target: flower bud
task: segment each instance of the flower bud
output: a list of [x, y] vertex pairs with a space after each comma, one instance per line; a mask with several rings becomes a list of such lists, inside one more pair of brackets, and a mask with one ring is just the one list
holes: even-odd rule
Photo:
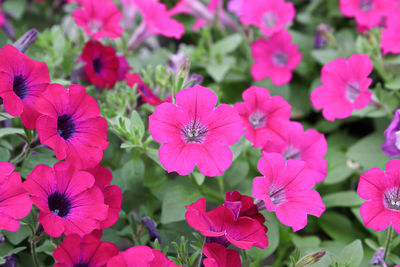
[[32, 29], [28, 31], [14, 43], [14, 47], [21, 51], [23, 53], [25, 53], [28, 48], [37, 40], [38, 31], [36, 29]]
[[313, 264], [317, 262], [326, 254], [326, 250], [324, 249], [323, 249], [319, 251], [305, 256], [296, 263], [295, 267], [299, 267], [308, 266]]

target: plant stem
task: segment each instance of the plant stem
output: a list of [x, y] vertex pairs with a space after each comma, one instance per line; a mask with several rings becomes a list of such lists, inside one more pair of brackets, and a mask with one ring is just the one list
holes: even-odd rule
[[31, 247], [32, 257], [35, 267], [40, 267], [37, 256], [36, 251], [36, 242], [33, 238], [31, 241]]
[[387, 236], [385, 244], [384, 260], [386, 263], [386, 260], [390, 253], [390, 251], [393, 235], [393, 229], [390, 225], [389, 228], [387, 231]]

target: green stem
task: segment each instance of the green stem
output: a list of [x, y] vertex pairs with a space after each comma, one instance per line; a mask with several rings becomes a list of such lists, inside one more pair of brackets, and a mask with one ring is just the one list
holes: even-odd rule
[[36, 251], [36, 242], [33, 238], [31, 241], [31, 247], [32, 257], [35, 267], [40, 267], [37, 256]]
[[384, 260], [385, 262], [390, 253], [390, 250], [393, 237], [393, 229], [390, 225], [389, 228], [387, 231], [387, 236], [385, 244]]

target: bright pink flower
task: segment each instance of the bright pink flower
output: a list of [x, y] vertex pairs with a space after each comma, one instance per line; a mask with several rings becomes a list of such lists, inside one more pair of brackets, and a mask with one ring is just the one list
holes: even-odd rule
[[127, 74], [126, 77], [126, 82], [128, 86], [133, 87], [136, 83], [137, 85], [137, 90], [139, 93], [142, 100], [147, 103], [154, 106], [158, 106], [160, 104], [164, 102], [159, 97], [155, 95], [152, 91], [143, 81], [138, 73], [134, 73], [132, 74]]
[[116, 54], [115, 49], [111, 46], [103, 46], [100, 42], [96, 41], [88, 41], [82, 51], [80, 59], [85, 62], [84, 70], [90, 82], [98, 87], [108, 89], [112, 89], [117, 81], [119, 77], [118, 73], [119, 69], [119, 60]]
[[87, 168], [95, 167], [101, 160], [103, 156], [103, 151], [108, 147], [107, 136], [107, 122], [104, 118], [100, 116], [100, 110], [98, 105], [93, 97], [86, 93], [86, 89], [79, 85], [73, 84], [67, 89], [58, 84], [50, 84], [48, 88], [35, 103], [36, 108], [42, 115], [37, 119], [36, 126], [39, 138], [41, 143], [47, 145], [53, 149], [58, 160], [66, 159], [66, 161], [73, 163], [78, 167]]
[[267, 1], [251, 0], [247, 0], [245, 4], [241, 5], [241, 14], [240, 21], [245, 25], [253, 25], [258, 26], [263, 34], [267, 36], [271, 36], [276, 33], [284, 29], [285, 25], [289, 24], [294, 18], [296, 12], [293, 3], [282, 0]]
[[139, 267], [143, 266], [150, 267], [180, 267], [175, 264], [165, 256], [162, 252], [155, 249], [151, 249], [150, 247], [144, 246], [134, 246], [120, 253], [116, 256], [110, 259], [107, 264], [107, 267]]
[[390, 14], [393, 10], [398, 9], [398, 4], [399, 4], [397, 0], [340, 0], [340, 9], [344, 16], [349, 17], [355, 17], [357, 24], [370, 28], [374, 27], [380, 24], [381, 18]]
[[204, 236], [210, 237], [211, 242], [219, 243], [227, 247], [231, 244], [243, 249], [250, 249], [253, 245], [262, 249], [268, 246], [268, 239], [262, 224], [258, 221], [249, 217], [240, 217], [236, 218], [234, 212], [229, 208], [225, 206], [220, 206], [213, 210], [206, 212], [206, 199], [201, 197], [198, 201], [188, 206], [185, 206], [187, 210], [185, 217], [189, 225], [200, 232]]
[[104, 242], [100, 240], [100, 238], [93, 234], [86, 235], [82, 237], [76, 234], [72, 234], [65, 237], [64, 241], [54, 250], [53, 255], [54, 258], [57, 263], [53, 267], [75, 267], [79, 266], [81, 267], [85, 266], [92, 267], [101, 267], [106, 266], [108, 260], [118, 254], [118, 247], [110, 242]]
[[50, 82], [49, 72], [45, 63], [33, 60], [12, 46], [7, 44], [0, 51], [0, 96], [3, 100], [3, 104], [6, 111], [13, 116], [21, 116], [21, 120], [25, 128], [34, 129], [35, 127], [36, 120], [40, 114], [35, 110], [34, 103], [40, 94], [46, 89]]
[[386, 54], [390, 52], [396, 54], [400, 53], [400, 34], [399, 36], [400, 28], [400, 11], [398, 10], [398, 11], [393, 13], [392, 15], [387, 18], [387, 27], [382, 30], [382, 38], [380, 42], [380, 44], [382, 48], [384, 54]]
[[18, 219], [23, 218], [28, 215], [32, 207], [32, 203], [29, 197], [29, 195], [23, 187], [21, 182], [21, 178], [20, 173], [14, 172], [14, 167], [11, 163], [0, 161], [0, 230], [17, 231], [20, 226]]
[[104, 196], [104, 202], [108, 207], [108, 214], [105, 220], [100, 222], [100, 228], [103, 229], [107, 228], [115, 224], [119, 217], [119, 213], [121, 209], [122, 199], [122, 193], [120, 188], [116, 185], [110, 185], [112, 178], [112, 172], [107, 169], [103, 167], [99, 164], [94, 168], [86, 170], [94, 176], [95, 180], [95, 185], [99, 187], [102, 191]]
[[159, 150], [159, 157], [162, 164], [168, 172], [176, 171], [181, 175], [186, 175], [192, 172], [196, 164], [201, 173], [207, 176], [216, 176], [220, 175], [232, 164], [232, 152], [228, 146], [235, 144], [240, 138], [243, 131], [240, 118], [234, 108], [225, 104], [219, 105], [216, 109], [217, 98], [216, 94], [207, 88], [197, 85], [195, 87], [184, 89], [178, 92], [176, 96], [177, 105], [169, 103], [164, 103], [156, 107], [154, 112], [149, 119], [149, 129], [152, 136], [157, 142], [163, 143]]
[[258, 163], [258, 170], [265, 176], [253, 178], [253, 197], [263, 200], [268, 211], [275, 211], [278, 219], [285, 225], [293, 227], [293, 231], [297, 231], [305, 227], [307, 223], [307, 213], [319, 217], [325, 211], [325, 207], [318, 192], [311, 189], [315, 184], [315, 179], [308, 174], [305, 162], [297, 160], [290, 159], [286, 162], [282, 155], [275, 153], [269, 153], [262, 156]]
[[216, 243], [206, 243], [203, 248], [203, 253], [207, 258], [203, 260], [204, 267], [241, 267], [241, 262], [239, 253], [235, 250], [231, 249], [228, 249], [221, 245]]
[[122, 17], [121, 13], [117, 6], [113, 2], [112, 0], [85, 0], [79, 4], [83, 7], [80, 9], [76, 9], [72, 15], [74, 18], [77, 25], [83, 27], [86, 33], [91, 36], [94, 40], [98, 40], [107, 37], [113, 39], [117, 38], [121, 36], [123, 30], [119, 23]]
[[311, 94], [310, 99], [313, 105], [317, 109], [323, 109], [322, 113], [325, 119], [332, 121], [336, 119], [336, 118], [341, 119], [349, 117], [352, 113], [354, 109], [361, 109], [368, 105], [370, 101], [372, 93], [367, 89], [373, 80], [368, 77], [374, 67], [368, 55], [354, 54], [347, 60], [344, 58], [338, 58], [328, 63], [322, 68], [321, 77], [322, 85], [316, 88]]
[[271, 36], [268, 40], [261, 38], [255, 41], [252, 45], [252, 54], [255, 62], [251, 68], [251, 73], [255, 81], [260, 81], [268, 77], [269, 77], [274, 85], [280, 86], [289, 82], [292, 77], [292, 71], [297, 67], [301, 60], [302, 55], [298, 50], [297, 44], [291, 44], [291, 36], [285, 29]]
[[118, 65], [118, 69], [117, 74], [118, 74], [117, 79], [118, 81], [122, 81], [125, 80], [126, 76], [131, 69], [132, 69], [127, 60], [124, 56], [117, 56], [119, 67]]
[[51, 236], [57, 237], [64, 233], [67, 235], [75, 233], [82, 235], [87, 234], [100, 227], [100, 222], [106, 219], [108, 212], [108, 206], [104, 204], [104, 197], [102, 192], [95, 184], [95, 178], [88, 172], [84, 171], [80, 171], [67, 162], [62, 161], [55, 164], [53, 168], [45, 165], [37, 165], [29, 175], [24, 183], [24, 187], [29, 193], [34, 204], [39, 208], [40, 212], [38, 220], [43, 226], [45, 232]]
[[231, 12], [235, 14], [236, 16], [240, 18], [243, 14], [242, 9], [242, 4], [243, 0], [229, 0], [227, 5], [227, 9]]
[[268, 140], [275, 142], [281, 141], [284, 137], [284, 133], [286, 130], [286, 123], [289, 122], [290, 116], [290, 105], [280, 96], [271, 96], [268, 90], [260, 87], [252, 86], [243, 92], [242, 97], [245, 102], [236, 103], [234, 107], [242, 118], [243, 124], [245, 128], [245, 135], [248, 140], [253, 143], [253, 147], [261, 147], [265, 145]]
[[394, 228], [396, 232], [400, 234], [400, 159], [395, 159], [390, 161], [386, 165], [385, 172], [378, 168], [373, 168], [369, 170], [360, 177], [360, 181], [358, 187], [357, 192], [362, 199], [367, 200], [361, 206], [360, 213], [365, 225], [366, 226], [377, 231], [381, 231], [387, 228], [391, 225]]
[[304, 130], [302, 125], [297, 122], [288, 122], [286, 128], [287, 130], [284, 134], [284, 139], [278, 142], [274, 142], [268, 141], [261, 151], [267, 153], [275, 152], [283, 155], [286, 160], [292, 159], [305, 161], [310, 176], [314, 178], [316, 182], [321, 182], [327, 176], [327, 161], [323, 158], [327, 151], [327, 143], [324, 135], [319, 133], [313, 129]]

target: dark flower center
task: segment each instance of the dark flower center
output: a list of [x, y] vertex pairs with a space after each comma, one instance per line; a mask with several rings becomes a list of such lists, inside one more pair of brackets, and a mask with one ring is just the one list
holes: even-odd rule
[[73, 120], [72, 116], [67, 114], [62, 114], [64, 115], [59, 116], [57, 120], [57, 127], [58, 133], [63, 139], [68, 140], [76, 131], [76, 126], [74, 121]]
[[362, 11], [367, 12], [373, 9], [374, 7], [374, 0], [360, 0], [359, 5]]
[[228, 247], [231, 243], [229, 242], [225, 236], [224, 234], [223, 236], [213, 237], [207, 237], [206, 239], [206, 243], [215, 243], [225, 246], [223, 247]]
[[13, 90], [18, 97], [22, 100], [28, 95], [28, 89], [25, 78], [24, 78], [22, 74], [14, 76], [13, 85]]
[[274, 12], [269, 11], [264, 14], [262, 18], [262, 24], [267, 27], [271, 28], [275, 26], [277, 22], [278, 18]]
[[96, 73], [100, 73], [103, 68], [103, 63], [100, 58], [95, 58], [93, 61], [93, 66], [94, 70]]
[[268, 191], [268, 194], [271, 200], [274, 204], [278, 206], [284, 202], [285, 202], [285, 195], [284, 188], [277, 187], [273, 185], [271, 185]]
[[251, 114], [248, 119], [250, 123], [255, 129], [260, 128], [265, 126], [266, 118], [266, 114], [263, 113], [257, 110]]
[[384, 194], [384, 203], [386, 208], [393, 210], [400, 211], [400, 188], [393, 188], [389, 190], [387, 190]]
[[286, 64], [288, 60], [288, 57], [286, 53], [282, 51], [279, 51], [272, 56], [272, 60], [273, 64], [279, 66], [284, 67]]
[[283, 155], [286, 160], [292, 159], [296, 160], [300, 160], [301, 158], [301, 154], [300, 150], [297, 149], [289, 145], [283, 154]]
[[208, 133], [208, 129], [198, 121], [194, 120], [195, 121], [192, 121], [181, 129], [184, 139], [187, 143], [203, 143]]
[[350, 101], [352, 103], [357, 99], [360, 94], [360, 87], [358, 83], [356, 82], [352, 83], [348, 83], [345, 90], [345, 95], [346, 99]]
[[88, 263], [80, 262], [78, 263], [73, 265], [73, 267], [89, 267], [89, 264]]
[[49, 208], [52, 213], [61, 217], [66, 217], [70, 211], [72, 207], [70, 200], [62, 193], [56, 191], [48, 196], [48, 204]]

